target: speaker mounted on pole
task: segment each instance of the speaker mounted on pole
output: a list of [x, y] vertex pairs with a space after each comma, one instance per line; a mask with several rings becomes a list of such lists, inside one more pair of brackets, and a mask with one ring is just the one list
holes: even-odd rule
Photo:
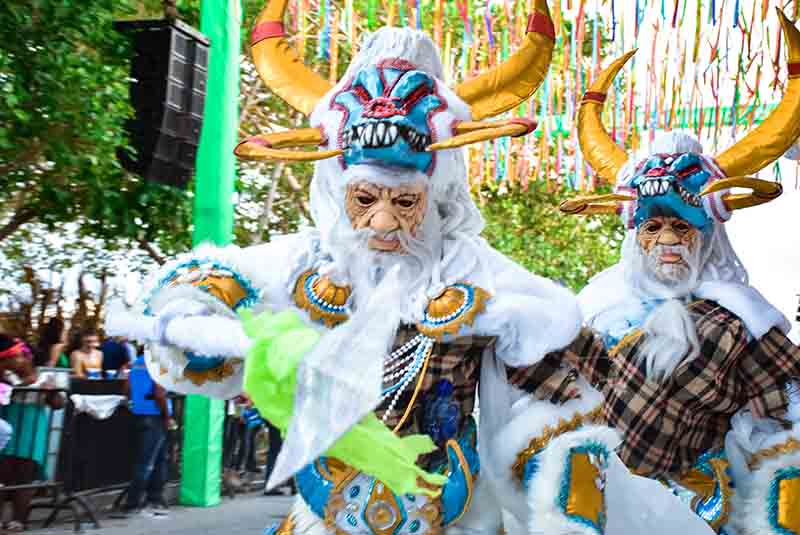
[[117, 151], [118, 160], [125, 169], [144, 178], [184, 189], [193, 175], [202, 125], [208, 70], [210, 40], [196, 29], [178, 20], [165, 19], [161, 20], [119, 21], [114, 23], [114, 28], [130, 38], [132, 45], [130, 99], [136, 115], [125, 123], [132, 151], [121, 148]]

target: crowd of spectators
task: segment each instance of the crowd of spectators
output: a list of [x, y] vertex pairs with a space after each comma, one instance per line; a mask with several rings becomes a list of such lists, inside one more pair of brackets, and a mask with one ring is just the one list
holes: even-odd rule
[[[125, 379], [125, 392], [133, 419], [131, 434], [135, 437], [136, 451], [131, 480], [121, 518], [146, 510], [159, 517], [168, 513], [164, 490], [168, 472], [167, 460], [177, 443], [176, 424], [169, 396], [149, 375], [144, 359], [143, 349], [122, 338], [102, 339], [94, 329], [84, 329], [71, 334], [61, 319], [52, 317], [42, 328], [38, 342], [34, 346], [8, 334], [0, 334], [0, 533], [24, 531], [34, 490], [25, 488], [3, 491], [3, 487], [26, 485], [47, 478], [48, 430], [37, 427], [53, 420], [50, 415], [65, 406], [68, 384], [55, 384], [54, 375], [86, 380]], [[231, 495], [253, 487], [247, 483], [267, 482], [281, 446], [280, 433], [261, 417], [245, 394], [228, 402], [223, 444], [223, 488]], [[264, 494], [286, 494], [296, 492], [290, 483]], [[6, 501], [11, 501], [11, 518], [3, 522]], [[36, 421], [34, 425], [20, 425], [21, 421]], [[262, 469], [258, 460], [267, 461]]]

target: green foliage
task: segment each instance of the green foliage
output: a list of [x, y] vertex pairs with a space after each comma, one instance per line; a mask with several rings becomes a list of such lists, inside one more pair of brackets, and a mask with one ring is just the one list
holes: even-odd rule
[[131, 111], [128, 101], [128, 43], [112, 29], [112, 22], [121, 15], [130, 15], [143, 7], [134, 1], [100, 0], [77, 2], [62, 0], [12, 1], [0, 4], [0, 107], [0, 204], [6, 208], [1, 217], [0, 239], [5, 238], [26, 222], [41, 222], [51, 231], [66, 222], [79, 221], [81, 233], [103, 239], [110, 248], [131, 239], [152, 241], [169, 235], [167, 246], [186, 235], [190, 204], [185, 193], [141, 181], [122, 170], [116, 159], [116, 149], [127, 144], [123, 126]]
[[580, 290], [593, 275], [618, 261], [620, 247], [624, 235], [621, 223], [617, 217], [587, 217], [567, 216], [559, 212], [558, 205], [564, 199], [575, 195], [575, 192], [562, 187], [549, 192], [544, 181], [531, 182], [529, 191], [513, 190], [501, 193], [496, 189], [484, 188], [481, 194], [482, 211], [487, 223], [484, 236], [492, 245], [534, 273], [560, 282], [576, 291]]

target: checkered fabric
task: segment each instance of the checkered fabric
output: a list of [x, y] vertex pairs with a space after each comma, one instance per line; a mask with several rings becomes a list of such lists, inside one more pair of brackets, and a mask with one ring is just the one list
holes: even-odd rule
[[[480, 375], [481, 357], [484, 351], [494, 345], [494, 337], [464, 336], [445, 343], [434, 343], [427, 367], [420, 389], [409, 417], [398, 432], [402, 436], [421, 432], [424, 399], [430, 394], [435, 393], [438, 383], [442, 380], [448, 380], [453, 386], [453, 400], [461, 407], [462, 425], [467, 416], [471, 415], [474, 409], [478, 383]], [[417, 377], [401, 396], [386, 421], [387, 426], [394, 428], [403, 416], [411, 399], [419, 377]], [[398, 331], [392, 350], [398, 348], [418, 334], [417, 328], [405, 324]], [[389, 404], [388, 399], [376, 411], [377, 417], [382, 418]]]
[[759, 340], [751, 340], [742, 320], [714, 301], [703, 300], [692, 303], [689, 309], [696, 326], [700, 347], [699, 357], [680, 365], [663, 385], [646, 380], [644, 365], [636, 360], [645, 336], [638, 330], [623, 339], [611, 352], [606, 352], [599, 336], [585, 328], [572, 344], [557, 354], [575, 366], [605, 396], [604, 419], [623, 434], [623, 443], [618, 453], [629, 468], [639, 474], [648, 476], [681, 477], [704, 452], [722, 448], [731, 416], [746, 405], [757, 414], [779, 419], [784, 418], [788, 400], [783, 386], [792, 378], [800, 377], [800, 348], [793, 345], [776, 327]]
[[[509, 383], [518, 388], [533, 395], [537, 399], [559, 404], [578, 397], [579, 391], [575, 383], [579, 373], [567, 363], [559, 353], [552, 353], [547, 355], [538, 363], [529, 367], [517, 368], [506, 367], [507, 379]], [[579, 354], [585, 353], [575, 351]]]

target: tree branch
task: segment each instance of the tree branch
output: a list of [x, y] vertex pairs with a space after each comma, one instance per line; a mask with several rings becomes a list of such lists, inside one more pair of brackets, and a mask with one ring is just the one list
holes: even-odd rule
[[154, 260], [157, 264], [162, 265], [166, 262], [166, 258], [162, 255], [154, 248], [152, 244], [147, 241], [143, 239], [138, 239], [138, 245], [147, 253], [150, 258]]
[[8, 222], [0, 228], [0, 241], [2, 241], [10, 236], [25, 224], [31, 221], [35, 218], [36, 214], [35, 210], [28, 208], [24, 208], [17, 212], [16, 212]]

